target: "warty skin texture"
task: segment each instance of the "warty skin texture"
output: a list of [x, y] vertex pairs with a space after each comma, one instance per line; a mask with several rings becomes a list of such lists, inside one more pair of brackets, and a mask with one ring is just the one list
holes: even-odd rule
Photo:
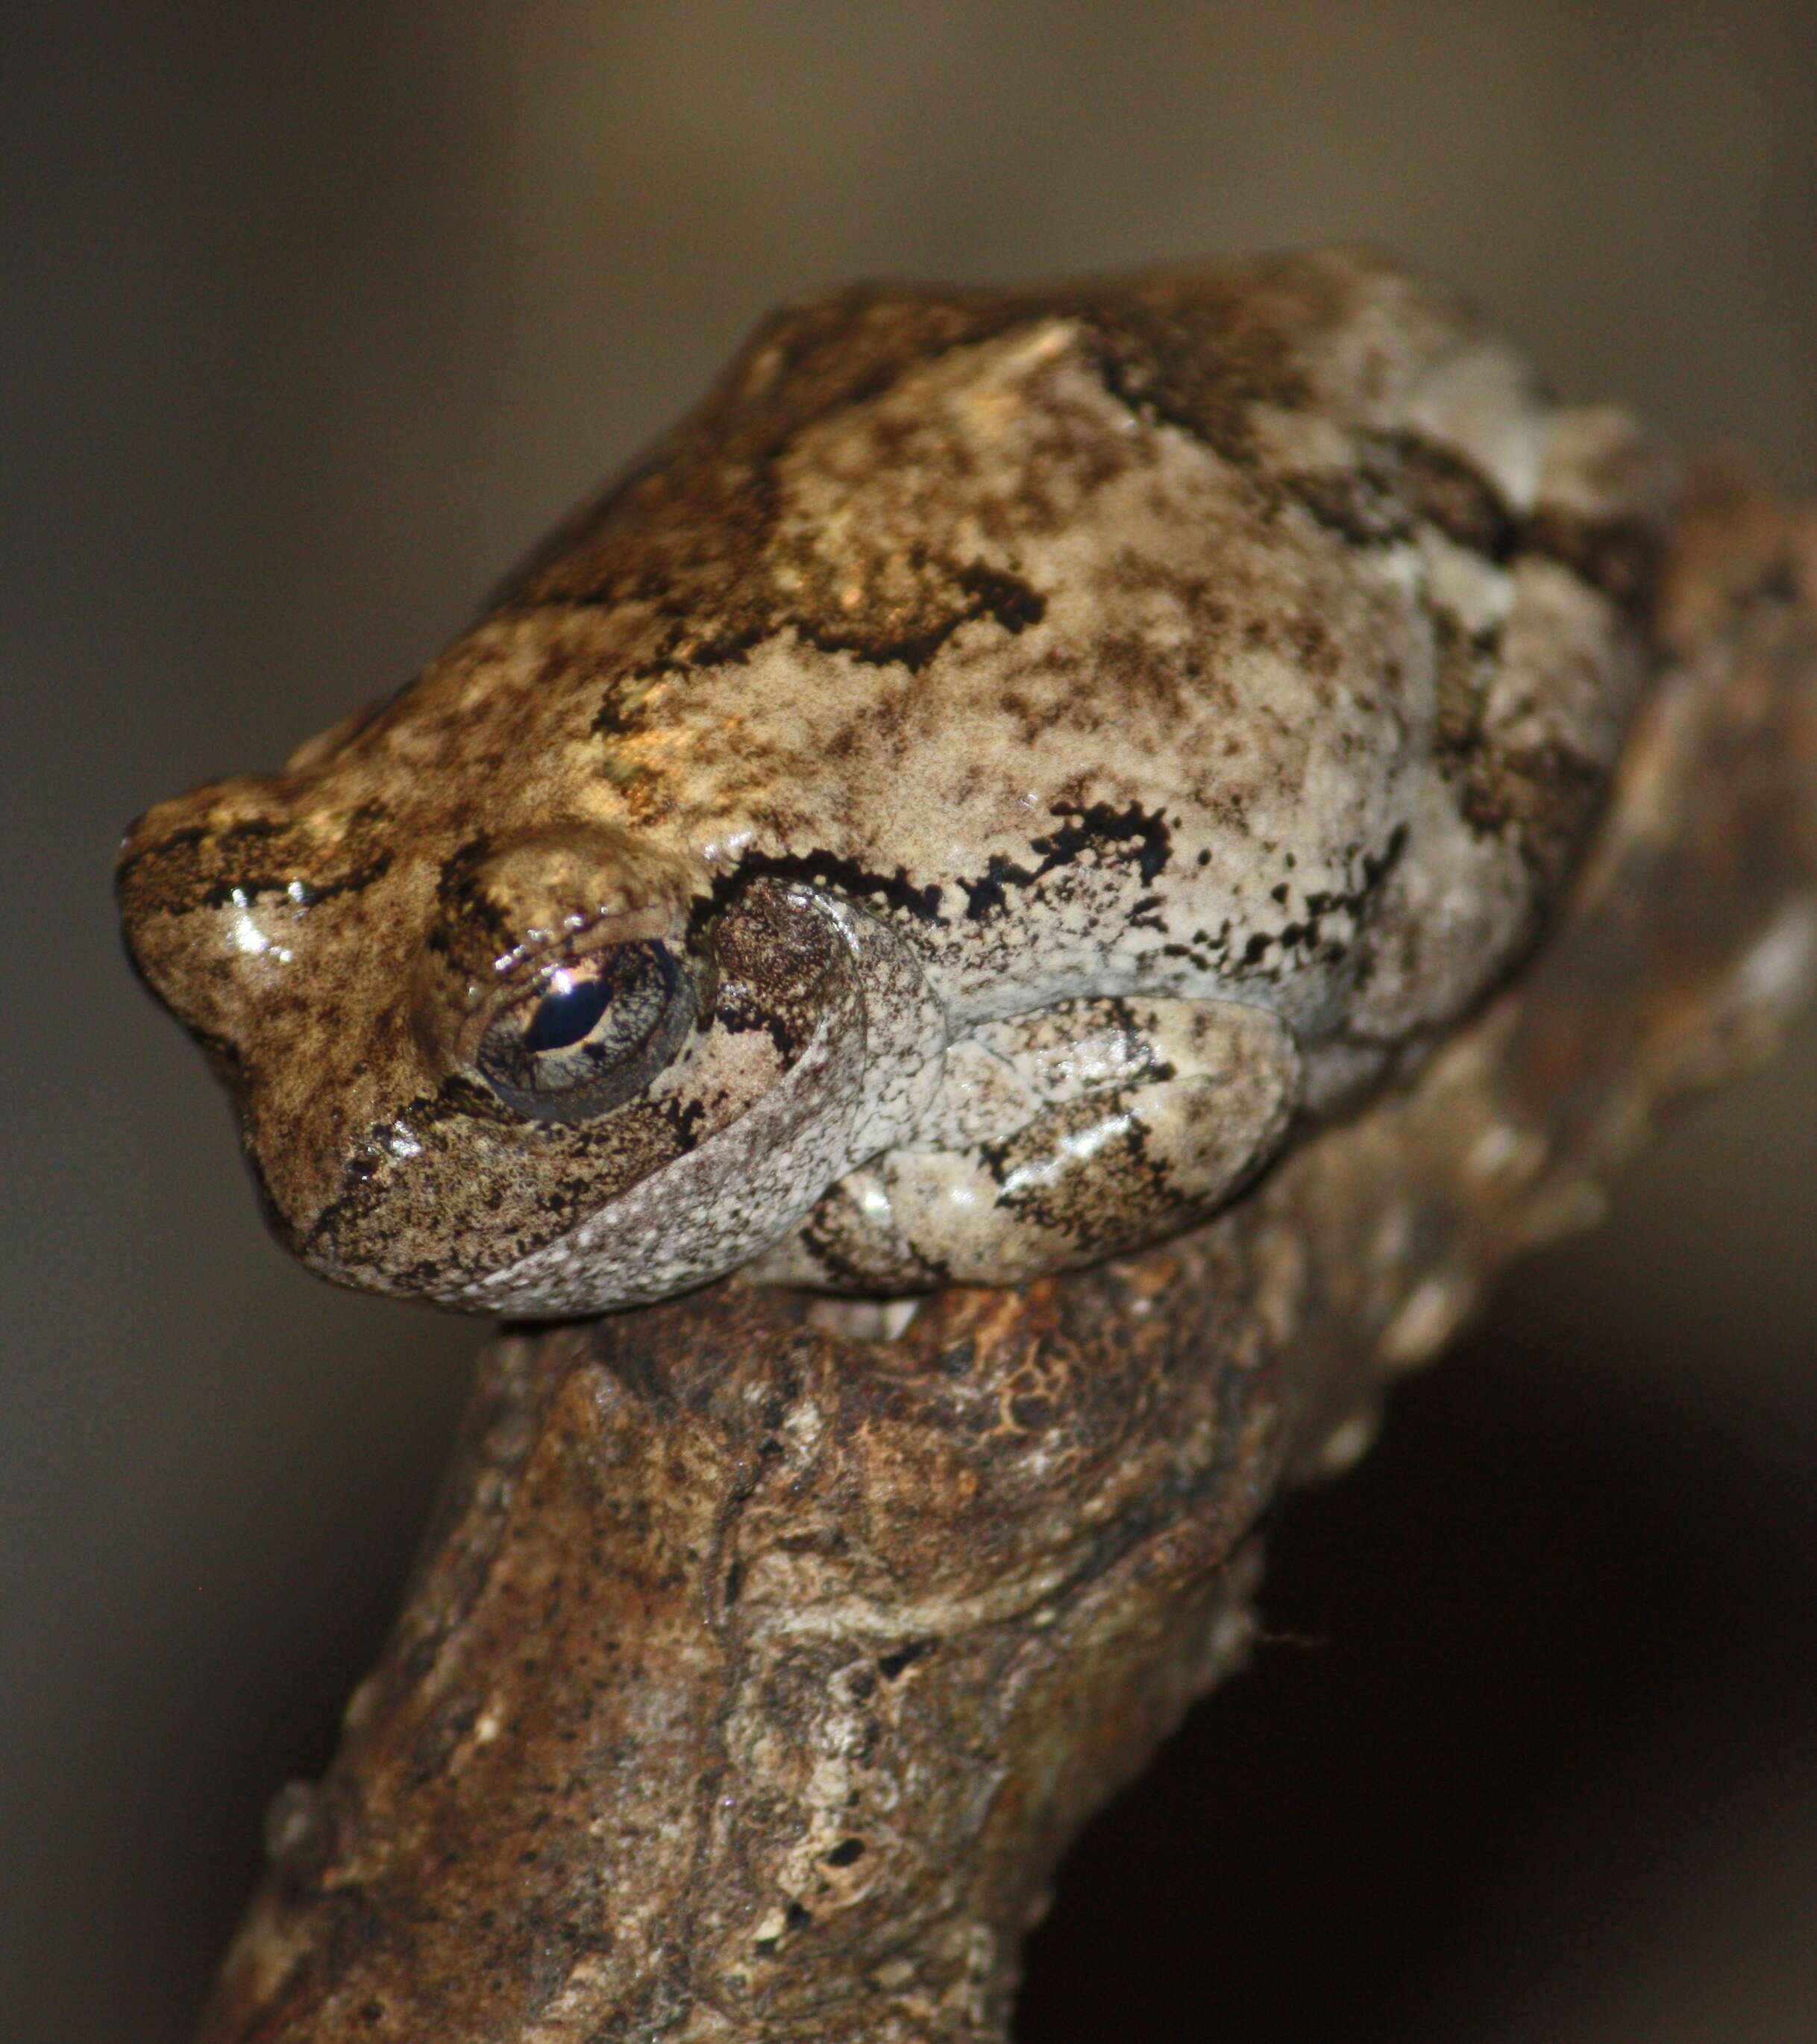
[[[865, 1293], [1021, 1278], [1151, 1239], [1230, 1198], [1302, 1127], [1347, 1106], [1417, 1057], [1519, 958], [1582, 849], [1647, 672], [1645, 625], [1673, 474], [1622, 414], [1550, 405], [1521, 357], [1449, 297], [1370, 257], [1331, 252], [1003, 294], [862, 286], [784, 309], [759, 329], [701, 409], [534, 556], [476, 625], [398, 698], [305, 745], [277, 776], [224, 780], [148, 813], [123, 847], [118, 887], [133, 959], [229, 1083], [274, 1226], [311, 1267], [342, 1282], [513, 1316], [575, 1314], [664, 1297], [727, 1271]], [[572, 1047], [566, 1008], [609, 983], [597, 1037]]]

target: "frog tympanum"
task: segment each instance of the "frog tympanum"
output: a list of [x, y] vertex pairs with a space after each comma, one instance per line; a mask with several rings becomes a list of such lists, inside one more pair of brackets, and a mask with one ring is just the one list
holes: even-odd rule
[[1672, 474], [1621, 413], [1554, 407], [1519, 355], [1451, 298], [1375, 258], [1335, 252], [1001, 293], [864, 286], [789, 306], [760, 328], [700, 409], [530, 559], [474, 626], [401, 694], [305, 745], [278, 774], [214, 782], [133, 824], [117, 878], [131, 956], [225, 1081], [274, 1226], [309, 1266], [345, 1284], [509, 1316], [568, 1316], [659, 1298], [725, 1273], [862, 1295], [1018, 1280], [1143, 1243], [1217, 1208], [1283, 1149], [1407, 1070], [1519, 959], [1579, 857], [1650, 667], [1646, 613]]

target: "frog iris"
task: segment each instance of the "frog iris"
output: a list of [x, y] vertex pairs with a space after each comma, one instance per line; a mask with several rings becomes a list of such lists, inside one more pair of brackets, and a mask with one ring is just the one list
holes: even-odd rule
[[532, 989], [509, 1005], [489, 1026], [475, 1058], [480, 1074], [505, 1105], [534, 1120], [574, 1121], [604, 1113], [641, 1091], [674, 1055], [696, 1012], [693, 979], [668, 946], [653, 941], [623, 943], [583, 956], [542, 960]]

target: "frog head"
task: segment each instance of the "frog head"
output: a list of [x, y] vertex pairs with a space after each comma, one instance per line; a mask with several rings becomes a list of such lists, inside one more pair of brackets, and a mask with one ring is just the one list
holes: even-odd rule
[[146, 983], [201, 1045], [236, 1103], [245, 1151], [275, 1231], [313, 1270], [347, 1285], [513, 1316], [568, 1315], [665, 1296], [736, 1267], [786, 1231], [847, 1165], [865, 1086], [866, 947], [882, 939], [847, 902], [808, 882], [718, 869], [609, 813], [592, 782], [539, 774], [535, 809], [500, 766], [498, 701], [482, 734], [463, 727], [445, 673], [374, 716], [305, 747], [281, 774], [223, 780], [153, 809], [132, 827], [120, 859], [118, 889], [129, 954]]

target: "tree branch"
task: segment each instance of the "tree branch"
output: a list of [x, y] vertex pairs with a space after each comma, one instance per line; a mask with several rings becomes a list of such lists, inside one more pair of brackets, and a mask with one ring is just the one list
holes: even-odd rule
[[320, 1788], [286, 1790], [271, 1812], [272, 1871], [231, 1952], [202, 2034], [208, 2044], [279, 2040], [837, 2040], [889, 2044], [1004, 2037], [1021, 1938], [1066, 1840], [1246, 1650], [1257, 1516], [1282, 1485], [1359, 1451], [1385, 1381], [1436, 1352], [1509, 1258], [1595, 1216], [1604, 1184], [1670, 1098], [1761, 1056], [1808, 986], [1817, 951], [1817, 524], [1777, 505], [1733, 463], [1699, 467], [1680, 521], [1660, 626], [1665, 677], [1629, 748], [1612, 811], [1563, 919], [1522, 976], [1399, 1093], [1300, 1146], [1257, 1191], [1210, 1225], [1143, 1256], [1012, 1292], [955, 1291], [930, 1300], [894, 1342], [855, 1340], [797, 1297], [730, 1286], [594, 1325], [501, 1339], [487, 1353], [445, 1497], [393, 1641], [349, 1708], [344, 1750]]

